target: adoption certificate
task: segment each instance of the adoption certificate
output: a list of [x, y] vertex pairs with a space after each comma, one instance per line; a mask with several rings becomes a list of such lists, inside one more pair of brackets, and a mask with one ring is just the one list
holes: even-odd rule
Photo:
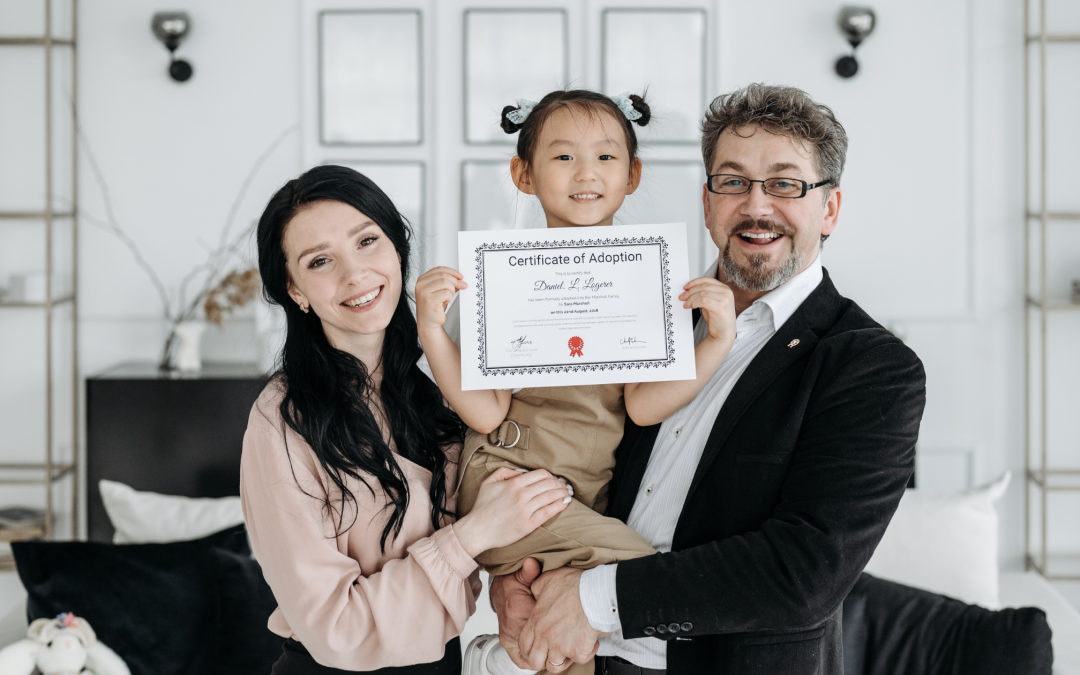
[[696, 375], [691, 311], [677, 299], [690, 279], [685, 224], [676, 224], [459, 232], [459, 267], [469, 288], [461, 292], [461, 361], [463, 390], [494, 389], [693, 379]]

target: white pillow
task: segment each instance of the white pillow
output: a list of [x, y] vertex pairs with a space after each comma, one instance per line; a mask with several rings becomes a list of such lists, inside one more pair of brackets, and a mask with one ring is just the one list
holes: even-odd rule
[[208, 498], [192, 498], [137, 491], [125, 484], [107, 480], [99, 480], [99, 487], [106, 511], [115, 529], [114, 543], [165, 543], [198, 539], [244, 522], [240, 497]]
[[875, 576], [941, 594], [992, 609], [1000, 608], [998, 592], [998, 517], [993, 503], [1003, 495], [1012, 475], [1008, 472], [994, 482], [967, 492], [951, 496], [924, 494], [915, 489], [907, 490], [866, 571]]

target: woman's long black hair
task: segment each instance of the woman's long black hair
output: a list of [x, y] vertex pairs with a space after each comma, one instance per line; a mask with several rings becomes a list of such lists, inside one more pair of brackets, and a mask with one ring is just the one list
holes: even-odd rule
[[[447, 407], [436, 385], [415, 365], [421, 353], [416, 324], [404, 286], [409, 274], [411, 228], [384, 192], [366, 176], [342, 166], [319, 166], [288, 182], [271, 198], [257, 226], [259, 267], [267, 300], [284, 308], [287, 321], [287, 335], [275, 379], [285, 386], [280, 408], [282, 419], [309, 444], [321, 465], [341, 493], [338, 532], [352, 526], [343, 522], [348, 501], [356, 507], [356, 498], [344, 483], [348, 476], [360, 481], [375, 495], [371, 480], [377, 480], [385, 496], [390, 514], [379, 543], [384, 551], [387, 539], [400, 533], [409, 501], [408, 482], [384, 437], [368, 402], [379, 396], [399, 454], [433, 472], [430, 489], [432, 526], [437, 529], [446, 510], [446, 446], [462, 440], [464, 428], [459, 418]], [[321, 201], [336, 201], [352, 206], [373, 220], [393, 244], [401, 258], [402, 291], [383, 340], [381, 387], [376, 391], [369, 373], [360, 359], [331, 346], [315, 313], [304, 313], [288, 295], [289, 281], [283, 238], [287, 225], [301, 209]], [[331, 514], [335, 509], [327, 495], [324, 506]]]

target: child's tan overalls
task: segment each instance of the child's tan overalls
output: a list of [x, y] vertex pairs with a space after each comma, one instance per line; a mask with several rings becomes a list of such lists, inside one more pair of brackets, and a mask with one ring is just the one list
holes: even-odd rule
[[564, 566], [584, 569], [652, 554], [656, 551], [637, 533], [621, 521], [601, 515], [606, 509], [608, 484], [612, 476], [615, 451], [622, 438], [625, 413], [622, 384], [529, 388], [514, 393], [506, 421], [487, 436], [469, 429], [459, 466], [458, 511], [463, 516], [471, 510], [482, 482], [499, 467], [542, 469], [567, 480], [574, 488], [574, 498], [566, 508], [528, 536], [509, 546], [484, 552], [477, 559], [491, 575], [507, 575], [520, 569], [526, 557], [538, 558], [544, 571]]

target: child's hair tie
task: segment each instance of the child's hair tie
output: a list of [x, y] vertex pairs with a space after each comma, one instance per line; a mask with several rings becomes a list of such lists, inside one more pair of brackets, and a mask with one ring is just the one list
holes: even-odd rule
[[519, 107], [506, 113], [506, 117], [512, 122], [517, 125], [522, 125], [537, 104], [536, 102], [524, 99], [519, 99], [517, 103]]
[[641, 112], [635, 109], [633, 103], [630, 98], [630, 92], [625, 92], [616, 96], [609, 97], [617, 106], [626, 118], [628, 120], [632, 122], [638, 120], [643, 116]]

